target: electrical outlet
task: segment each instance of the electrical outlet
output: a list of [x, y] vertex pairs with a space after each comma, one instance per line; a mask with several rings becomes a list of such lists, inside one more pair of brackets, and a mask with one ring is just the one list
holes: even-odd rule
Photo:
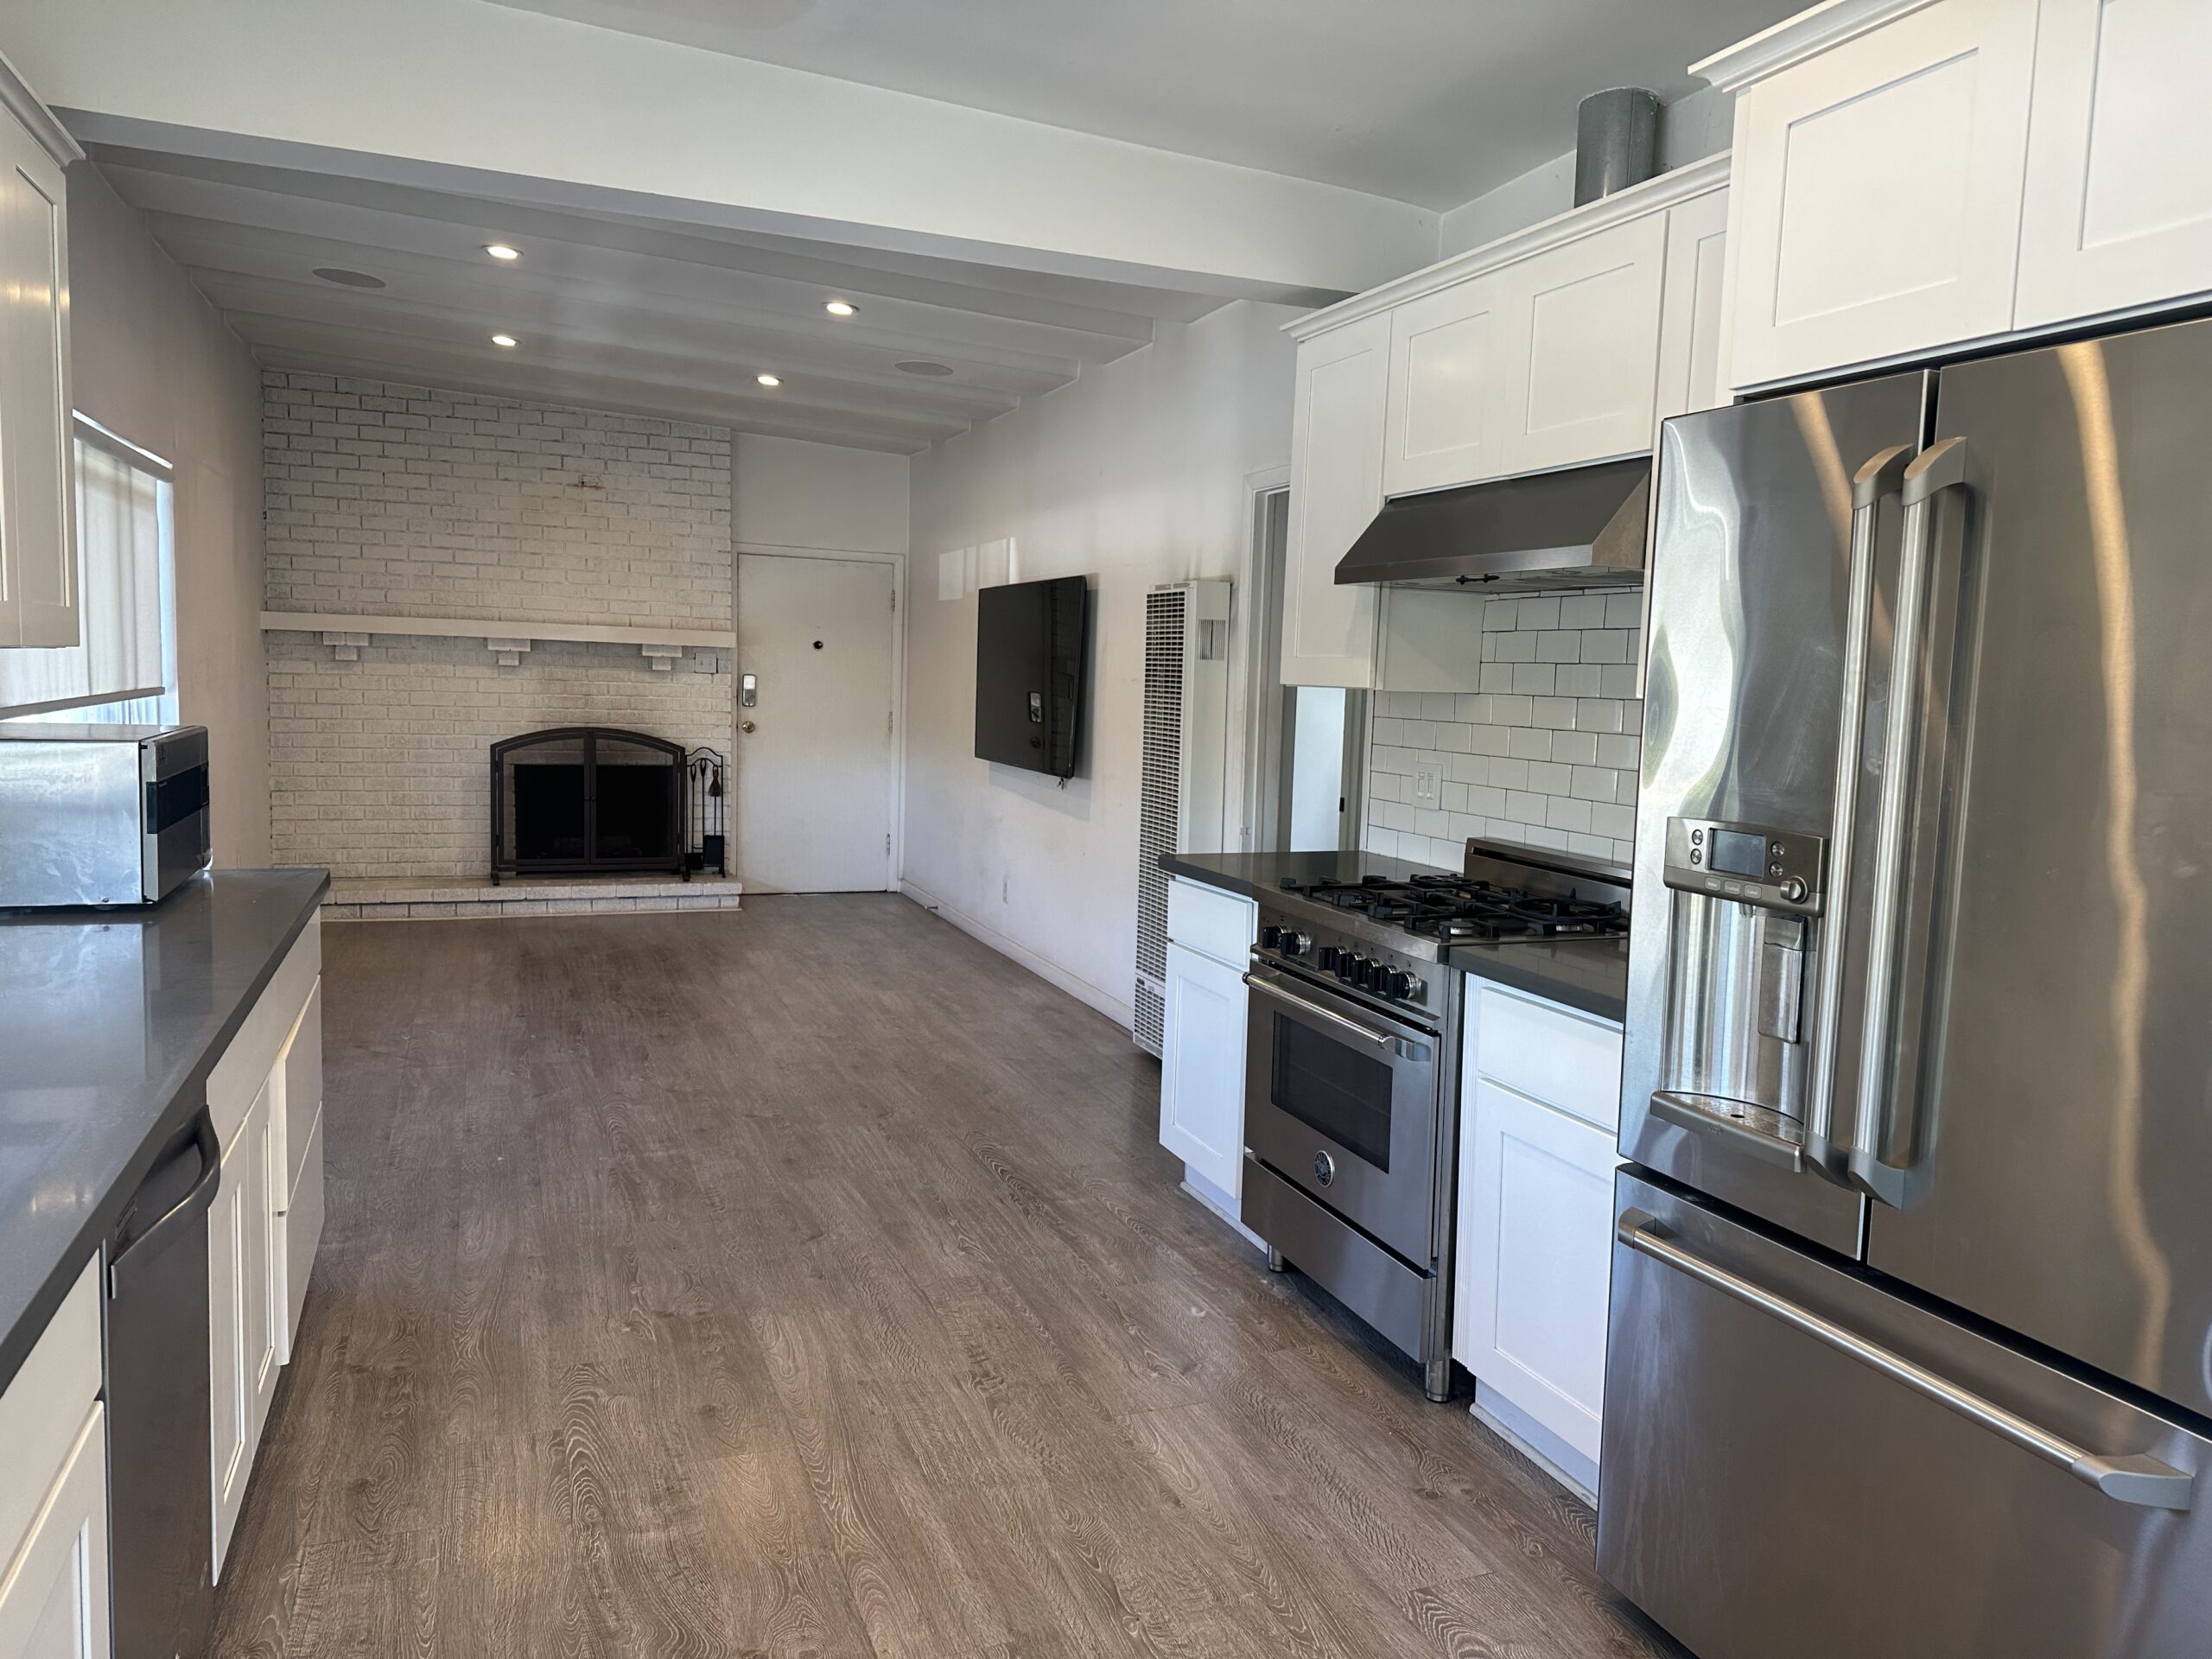
[[1414, 774], [1414, 798], [1417, 802], [1435, 804], [1439, 799], [1439, 774], [1433, 772], [1417, 771]]

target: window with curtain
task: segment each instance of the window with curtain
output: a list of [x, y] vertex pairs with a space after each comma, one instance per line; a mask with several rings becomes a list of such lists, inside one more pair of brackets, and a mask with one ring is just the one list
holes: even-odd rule
[[70, 648], [0, 650], [0, 717], [167, 723], [175, 720], [173, 492], [167, 465], [79, 418], [75, 442], [77, 537], [80, 581], [80, 640]]

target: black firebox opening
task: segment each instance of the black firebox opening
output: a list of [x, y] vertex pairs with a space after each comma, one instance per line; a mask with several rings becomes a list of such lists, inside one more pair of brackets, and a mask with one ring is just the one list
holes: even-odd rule
[[666, 872], [690, 877], [683, 845], [688, 768], [680, 746], [641, 734], [604, 728], [563, 728], [524, 734], [494, 744], [491, 751], [491, 873], [495, 882], [505, 875]]

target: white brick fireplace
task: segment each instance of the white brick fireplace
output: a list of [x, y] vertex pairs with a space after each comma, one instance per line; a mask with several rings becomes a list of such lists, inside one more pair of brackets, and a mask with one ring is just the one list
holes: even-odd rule
[[[488, 746], [518, 733], [570, 723], [622, 727], [730, 754], [734, 715], [726, 639], [732, 627], [731, 442], [725, 429], [317, 374], [272, 371], [264, 373], [268, 667], [273, 847], [278, 863], [329, 866], [346, 901], [435, 887], [445, 903], [487, 875]], [[535, 887], [516, 907], [546, 907]]]

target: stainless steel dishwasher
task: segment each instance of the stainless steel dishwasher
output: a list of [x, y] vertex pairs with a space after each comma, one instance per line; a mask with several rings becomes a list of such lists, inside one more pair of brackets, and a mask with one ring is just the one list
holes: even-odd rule
[[219, 1146], [205, 1109], [167, 1144], [110, 1236], [106, 1334], [114, 1659], [200, 1659], [209, 1643], [213, 1618], [208, 1212], [220, 1179]]

